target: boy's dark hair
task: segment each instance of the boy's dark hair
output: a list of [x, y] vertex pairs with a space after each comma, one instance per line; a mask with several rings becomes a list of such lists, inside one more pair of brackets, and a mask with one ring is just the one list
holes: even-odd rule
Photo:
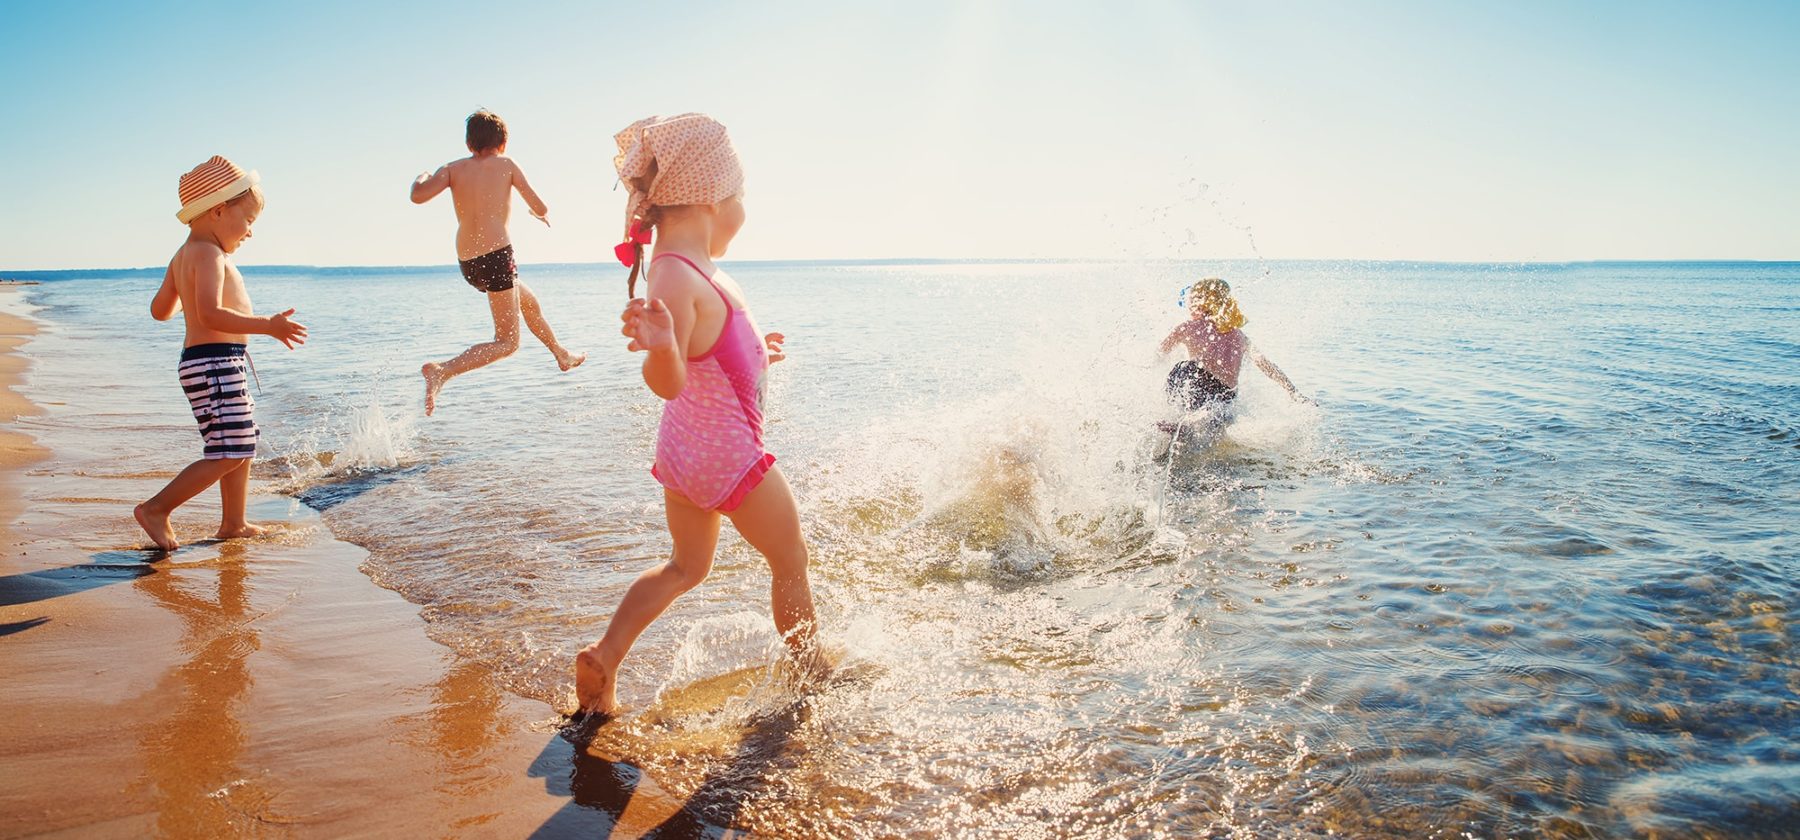
[[469, 116], [466, 121], [466, 144], [471, 151], [476, 153], [498, 148], [507, 142], [507, 129], [504, 121], [497, 115], [482, 108]]

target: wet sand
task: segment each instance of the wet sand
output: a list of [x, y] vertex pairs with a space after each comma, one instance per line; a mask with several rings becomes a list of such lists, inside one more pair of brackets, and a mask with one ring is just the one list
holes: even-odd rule
[[[295, 501], [252, 489], [251, 520], [277, 526], [270, 536], [221, 543], [199, 539], [217, 528], [217, 494], [211, 490], [178, 512], [174, 523], [185, 547], [169, 556], [153, 551], [131, 517], [131, 505], [152, 493], [194, 453], [181, 452], [131, 475], [93, 475], [65, 468], [30, 435], [31, 419], [57, 407], [35, 405], [16, 391], [33, 363], [27, 346], [40, 323], [0, 310], [0, 671], [0, 837], [41, 836], [637, 836], [659, 829], [679, 837], [701, 828], [634, 768], [575, 750], [557, 731], [554, 710], [499, 688], [486, 670], [429, 639], [418, 609], [358, 571], [366, 552], [334, 538], [312, 511]], [[18, 291], [0, 288], [0, 309], [19, 311]]]

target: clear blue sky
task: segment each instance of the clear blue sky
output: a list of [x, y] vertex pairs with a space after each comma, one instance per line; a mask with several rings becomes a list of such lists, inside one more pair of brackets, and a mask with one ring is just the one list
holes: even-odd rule
[[10, 118], [0, 136], [6, 188], [0, 208], [0, 270], [161, 265], [185, 233], [175, 220], [177, 175], [216, 152], [261, 171], [270, 202], [242, 264], [445, 264], [454, 259], [448, 197], [417, 208], [405, 196], [412, 176], [462, 154], [461, 118], [483, 105], [509, 120], [515, 156], [552, 207], [553, 230], [516, 215], [514, 234], [523, 262], [608, 260], [624, 197], [613, 189], [611, 133], [642, 115], [705, 110], [729, 124], [747, 167], [749, 220], [733, 258], [1020, 257], [1142, 256], [1512, 260], [1719, 258], [1800, 260], [1800, 3], [1515, 2], [1008, 2], [474, 3], [7, 3], [0, 47]]

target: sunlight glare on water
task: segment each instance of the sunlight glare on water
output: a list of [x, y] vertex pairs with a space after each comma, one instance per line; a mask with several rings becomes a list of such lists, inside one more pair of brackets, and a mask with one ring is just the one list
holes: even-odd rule
[[[840, 666], [821, 688], [797, 688], [769, 622], [763, 561], [727, 531], [712, 579], [677, 603], [641, 640], [622, 672], [621, 698], [638, 712], [602, 732], [601, 747], [640, 766], [708, 819], [778, 836], [1400, 836], [1779, 833], [1800, 799], [1795, 517], [1800, 486], [1800, 268], [1786, 265], [1651, 264], [1558, 266], [1166, 261], [1151, 263], [771, 263], [731, 265], [764, 328], [787, 334], [789, 359], [771, 370], [767, 438], [801, 503], [825, 636]], [[432, 634], [531, 698], [566, 701], [572, 653], [598, 636], [629, 580], [668, 552], [659, 489], [648, 473], [658, 408], [617, 336], [617, 278], [595, 266], [524, 267], [560, 337], [592, 359], [566, 375], [538, 345], [447, 385], [436, 417], [422, 417], [418, 365], [485, 337], [487, 310], [450, 270], [246, 271], [259, 304], [297, 307], [315, 340], [300, 352], [257, 345], [265, 450], [259, 473], [320, 510], [335, 534], [370, 548], [369, 574], [422, 606]], [[100, 464], [167, 464], [193, 432], [172, 373], [177, 331], [124, 343], [156, 278], [127, 274], [47, 283], [31, 293], [58, 328], [31, 345], [39, 357], [110, 362], [39, 366], [38, 378], [102, 376], [141, 411], [108, 423], [48, 422], [54, 446], [119, 451]], [[1154, 348], [1180, 317], [1177, 290], [1208, 273], [1234, 282], [1254, 340], [1318, 405], [1297, 405], [1246, 364], [1238, 418], [1221, 433], [1154, 461], [1167, 365]], [[156, 430], [120, 437], [118, 422]]]

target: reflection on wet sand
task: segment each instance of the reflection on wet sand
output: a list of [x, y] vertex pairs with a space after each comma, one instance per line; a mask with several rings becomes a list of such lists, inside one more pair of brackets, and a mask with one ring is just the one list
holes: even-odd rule
[[[431, 700], [424, 711], [401, 718], [397, 723], [403, 738], [417, 746], [436, 763], [429, 784], [448, 801], [477, 801], [477, 796], [503, 789], [509, 774], [502, 759], [510, 746], [510, 720], [503, 712], [505, 697], [493, 682], [490, 670], [471, 660], [458, 660], [431, 688]], [[452, 821], [448, 828], [467, 831], [490, 823], [501, 813], [483, 810]]]
[[190, 655], [187, 661], [167, 673], [152, 692], [154, 698], [172, 698], [171, 713], [141, 732], [140, 750], [160, 832], [167, 836], [218, 836], [241, 833], [258, 824], [284, 822], [272, 810], [272, 796], [257, 778], [245, 778], [238, 764], [247, 740], [237, 707], [252, 682], [246, 660], [260, 645], [250, 605], [246, 544], [235, 542], [218, 544], [218, 558], [196, 565], [168, 563], [136, 581], [135, 587], [182, 620], [182, 649]]

